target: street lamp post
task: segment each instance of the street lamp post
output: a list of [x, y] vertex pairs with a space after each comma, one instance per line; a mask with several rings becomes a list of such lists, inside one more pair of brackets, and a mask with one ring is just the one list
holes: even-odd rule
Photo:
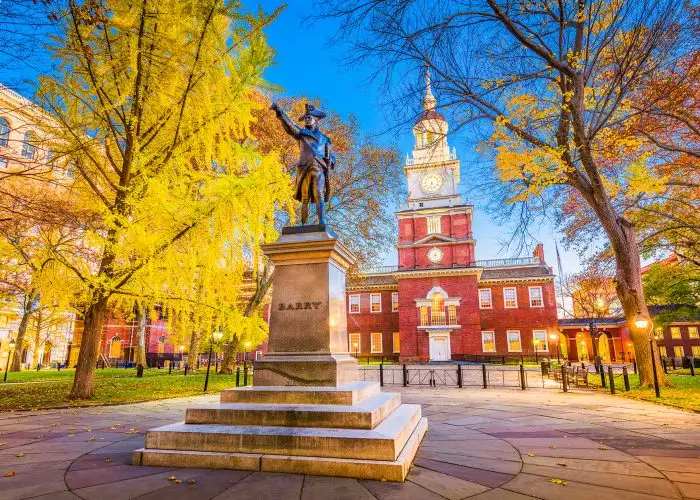
[[658, 379], [657, 369], [655, 361], [655, 350], [654, 345], [655, 337], [652, 333], [653, 329], [653, 323], [649, 320], [641, 316], [639, 312], [637, 318], [635, 321], [635, 325], [640, 329], [648, 328], [648, 335], [650, 346], [650, 352], [652, 364], [653, 378], [656, 398], [660, 398], [660, 389]]
[[595, 369], [596, 373], [599, 373], [599, 369], [600, 361], [598, 354], [596, 343], [596, 328], [595, 324], [592, 320], [589, 324], [589, 328], [592, 344], [594, 357], [594, 361]]
[[213, 350], [213, 345], [214, 341], [222, 338], [223, 334], [222, 332], [218, 331], [213, 333], [210, 339], [210, 348], [208, 358], [207, 369], [205, 378], [205, 382], [203, 392], [206, 392], [208, 388], [208, 383], [211, 363], [211, 359]]
[[247, 363], [247, 352], [251, 345], [251, 343], [252, 342], [248, 341], [244, 343], [244, 367]]
[[8, 345], [8, 360], [7, 360], [3, 383], [6, 383], [7, 379], [7, 375], [9, 370], [9, 366], [14, 350], [16, 343], [14, 339], [11, 339]]
[[559, 335], [558, 335], [554, 333], [550, 334], [550, 339], [556, 342], [557, 350], [557, 361], [559, 365], [561, 363], [560, 358]]

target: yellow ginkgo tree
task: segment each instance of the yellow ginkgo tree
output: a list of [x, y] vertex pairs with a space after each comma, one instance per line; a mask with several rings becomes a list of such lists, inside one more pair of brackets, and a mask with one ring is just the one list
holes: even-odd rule
[[73, 205], [90, 215], [80, 227], [82, 244], [92, 252], [94, 259], [83, 258], [81, 254], [56, 252], [54, 258], [80, 280], [85, 291], [84, 328], [71, 398], [89, 398], [93, 394], [101, 331], [110, 305], [139, 300], [160, 304], [186, 328], [206, 323], [208, 327], [236, 323], [235, 296], [246, 262], [254, 262], [258, 244], [274, 237], [273, 217], [276, 210], [286, 207], [291, 199], [288, 177], [276, 158], [260, 154], [248, 137], [256, 105], [251, 93], [264, 83], [260, 75], [273, 56], [261, 31], [277, 14], [249, 13], [238, 2], [165, 0], [112, 0], [98, 1], [71, 2], [59, 14], [58, 34], [51, 40], [49, 49], [58, 62], [58, 72], [40, 79], [39, 101], [55, 119], [44, 124], [43, 134], [50, 138], [55, 160], [67, 166], [75, 181], [71, 187]]

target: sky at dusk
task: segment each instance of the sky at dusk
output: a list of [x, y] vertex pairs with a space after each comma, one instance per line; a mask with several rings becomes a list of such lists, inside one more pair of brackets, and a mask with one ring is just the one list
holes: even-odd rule
[[[268, 42], [276, 51], [274, 65], [266, 70], [265, 79], [283, 88], [283, 95], [303, 95], [320, 98], [324, 107], [334, 110], [344, 116], [353, 113], [359, 118], [363, 133], [375, 135], [378, 141], [385, 144], [397, 144], [404, 157], [412, 149], [413, 139], [409, 125], [396, 130], [391, 130], [394, 125], [382, 111], [383, 89], [379, 83], [370, 81], [373, 69], [369, 64], [347, 67], [341, 61], [349, 47], [328, 41], [335, 32], [334, 20], [318, 21], [312, 24], [304, 21], [313, 2], [309, 0], [290, 0], [275, 22], [266, 31]], [[461, 187], [464, 192], [463, 202], [474, 204], [473, 231], [477, 243], [476, 254], [478, 259], [513, 257], [513, 250], [505, 249], [503, 242], [509, 238], [510, 232], [507, 227], [500, 227], [485, 213], [478, 200], [468, 194], [474, 185], [464, 173], [464, 165], [472, 161], [484, 162], [484, 158], [477, 158], [470, 138], [457, 135], [448, 137], [449, 145], [456, 147], [458, 156], [462, 163]], [[5, 84], [31, 98], [31, 85], [40, 73], [50, 71], [50, 61], [41, 53], [30, 62], [0, 75], [0, 83]], [[533, 236], [544, 244], [546, 259], [556, 272], [555, 238], [558, 242], [564, 273], [573, 273], [581, 269], [578, 254], [562, 249], [562, 238], [552, 230], [551, 224], [545, 224], [532, 230]], [[281, 0], [243, 0], [246, 6], [255, 9], [259, 5], [269, 13], [281, 4]], [[396, 264], [396, 248], [387, 248], [384, 264]], [[309, 60], [315, 64], [313, 70], [307, 67]], [[439, 102], [440, 95], [436, 93]]]

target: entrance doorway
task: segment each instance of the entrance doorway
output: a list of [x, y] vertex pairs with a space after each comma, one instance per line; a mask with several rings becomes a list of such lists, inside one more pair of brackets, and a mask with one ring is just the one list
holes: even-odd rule
[[429, 341], [430, 361], [448, 361], [451, 359], [450, 350], [450, 338], [449, 333], [431, 333]]
[[598, 354], [603, 362], [609, 363], [611, 362], [611, 358], [609, 346], [609, 339], [607, 333], [600, 333], [598, 340]]

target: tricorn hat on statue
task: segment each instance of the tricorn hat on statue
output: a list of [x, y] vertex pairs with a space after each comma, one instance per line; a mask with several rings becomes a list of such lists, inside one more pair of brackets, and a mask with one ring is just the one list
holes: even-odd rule
[[314, 117], [318, 119], [322, 119], [327, 115], [323, 112], [315, 109], [316, 108], [312, 105], [307, 103], [305, 106], [306, 106], [306, 110], [304, 114], [297, 120], [302, 121], [304, 121], [305, 117], [309, 115]]

